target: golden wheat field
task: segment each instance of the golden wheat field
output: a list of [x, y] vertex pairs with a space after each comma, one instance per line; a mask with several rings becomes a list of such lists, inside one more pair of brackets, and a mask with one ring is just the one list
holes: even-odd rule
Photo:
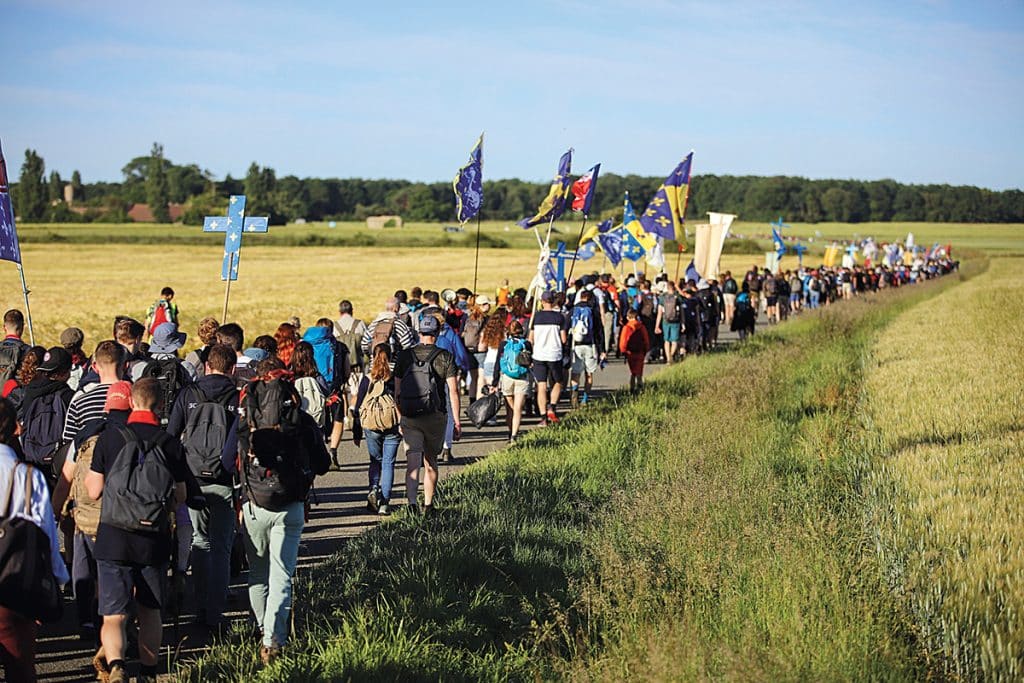
[[[85, 330], [87, 351], [99, 340], [110, 337], [114, 315], [125, 314], [142, 319], [164, 285], [173, 287], [181, 313], [181, 328], [193, 336], [199, 319], [209, 314], [221, 319], [225, 285], [220, 280], [221, 248], [184, 245], [161, 246], [126, 244], [27, 244], [22, 248], [37, 343], [48, 346], [56, 343], [61, 330], [72, 325]], [[399, 289], [473, 287], [474, 251], [466, 248], [286, 247], [247, 246], [242, 252], [239, 280], [231, 286], [229, 318], [242, 324], [248, 342], [258, 334], [272, 333], [278, 324], [293, 315], [299, 316], [304, 326], [313, 324], [318, 317], [335, 317], [340, 299], [351, 299], [358, 317], [370, 320], [382, 309], [383, 300]], [[536, 270], [537, 254], [530, 250], [486, 249], [480, 252], [478, 292], [493, 292], [506, 276], [514, 286], [527, 286]], [[0, 288], [3, 308], [24, 308], [16, 266], [4, 262], [0, 264]], [[746, 269], [764, 259], [756, 256], [725, 256], [722, 268]], [[601, 261], [578, 262], [574, 275], [601, 270]], [[670, 259], [668, 272], [673, 273], [675, 259]], [[199, 343], [191, 337], [188, 348]]]

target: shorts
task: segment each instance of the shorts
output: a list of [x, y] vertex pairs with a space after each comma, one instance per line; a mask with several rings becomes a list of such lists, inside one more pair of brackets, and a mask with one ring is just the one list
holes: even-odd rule
[[572, 374], [577, 375], [581, 373], [585, 370], [587, 374], [593, 374], [597, 372], [599, 366], [597, 350], [595, 345], [575, 345], [573, 351]]
[[723, 299], [726, 306], [735, 306], [736, 299], [737, 295], [733, 294], [725, 293], [723, 295]]
[[777, 296], [773, 295], [770, 295], [766, 296], [766, 305], [769, 306], [775, 306], [777, 302]]
[[790, 296], [790, 302], [791, 304], [799, 302], [802, 298], [800, 293], [791, 293]]
[[541, 383], [547, 382], [549, 377], [554, 384], [565, 384], [564, 366], [562, 361], [542, 361], [534, 360], [532, 368], [533, 375], [536, 380]]
[[518, 395], [525, 396], [529, 394], [529, 381], [527, 377], [521, 378], [513, 378], [503, 374], [502, 373], [500, 381], [500, 388], [503, 395], [510, 397]]
[[469, 360], [469, 371], [480, 369], [484, 366], [484, 362], [487, 355], [487, 352], [478, 352], [476, 353], [468, 354]]
[[678, 342], [680, 339], [681, 323], [663, 322], [662, 325], [663, 341], [667, 343], [672, 342]]
[[403, 440], [409, 452], [421, 453], [428, 456], [436, 456], [443, 450], [447, 423], [447, 415], [441, 411], [433, 414], [414, 417], [402, 416], [401, 421], [401, 427]]
[[125, 564], [103, 560], [97, 560], [97, 577], [99, 597], [99, 614], [104, 616], [123, 615], [128, 614], [128, 606], [134, 599], [140, 606], [152, 609], [162, 609], [167, 575], [167, 564], [152, 566]]

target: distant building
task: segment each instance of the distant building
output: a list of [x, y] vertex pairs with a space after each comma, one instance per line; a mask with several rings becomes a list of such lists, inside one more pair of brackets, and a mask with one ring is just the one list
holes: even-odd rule
[[[156, 220], [151, 209], [148, 204], [142, 203], [131, 204], [127, 214], [130, 221], [144, 223], [155, 223]], [[171, 222], [179, 222], [182, 218], [184, 211], [183, 205], [175, 203], [167, 204]]]
[[393, 215], [382, 215], [380, 216], [371, 216], [366, 218], [367, 227], [372, 229], [387, 228], [391, 227], [400, 228], [404, 225], [401, 216]]

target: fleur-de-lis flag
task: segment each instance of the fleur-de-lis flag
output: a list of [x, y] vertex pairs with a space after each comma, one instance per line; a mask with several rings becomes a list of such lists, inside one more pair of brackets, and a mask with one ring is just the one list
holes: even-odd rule
[[456, 197], [457, 207], [457, 219], [463, 224], [477, 215], [481, 208], [483, 196], [482, 181], [482, 148], [483, 134], [482, 132], [476, 144], [471, 152], [468, 163], [460, 168], [453, 181], [453, 186]]

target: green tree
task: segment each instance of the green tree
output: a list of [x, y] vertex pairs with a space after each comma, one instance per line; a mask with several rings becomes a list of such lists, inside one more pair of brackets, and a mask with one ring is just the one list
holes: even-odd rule
[[[275, 215], [273, 203], [277, 183], [275, 171], [269, 167], [262, 168], [254, 161], [248, 169], [244, 184], [244, 194], [246, 198], [246, 215], [270, 215], [271, 220], [274, 221]], [[278, 218], [276, 222], [282, 220]]]
[[84, 188], [82, 183], [81, 176], [78, 170], [74, 170], [71, 177], [72, 193], [72, 199], [77, 202], [84, 201], [85, 197]]
[[170, 218], [168, 210], [169, 196], [169, 191], [162, 144], [154, 143], [150, 154], [145, 182], [146, 190], [146, 198], [156, 222], [161, 223], [170, 223]]
[[62, 202], [64, 197], [63, 192], [64, 184], [58, 171], [54, 170], [50, 172], [48, 184], [48, 202]]
[[24, 222], [38, 222], [45, 218], [47, 203], [47, 188], [44, 182], [45, 165], [44, 161], [35, 150], [27, 149], [25, 155], [25, 160], [21, 168], [21, 174], [15, 198], [15, 211]]

